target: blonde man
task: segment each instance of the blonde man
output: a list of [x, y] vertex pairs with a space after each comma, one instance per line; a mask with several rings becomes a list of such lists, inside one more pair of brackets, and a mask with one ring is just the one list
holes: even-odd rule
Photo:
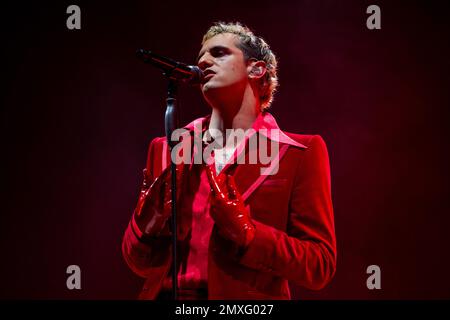
[[[278, 84], [276, 57], [262, 38], [256, 36], [246, 27], [238, 23], [216, 23], [205, 34], [198, 57], [198, 65], [206, 75], [200, 87], [206, 101], [211, 107], [211, 114], [183, 127], [191, 133], [189, 138], [195, 139], [199, 130], [202, 135], [204, 149], [213, 141], [217, 144], [211, 157], [201, 164], [185, 163], [178, 166], [178, 221], [179, 257], [177, 273], [180, 287], [179, 299], [291, 299], [288, 281], [310, 289], [321, 289], [331, 280], [335, 272], [336, 258], [336, 244], [331, 197], [329, 163], [326, 145], [320, 136], [286, 133], [280, 130], [274, 118], [267, 112]], [[150, 299], [170, 297], [171, 277], [170, 197], [168, 161], [163, 163], [162, 159], [169, 159], [165, 138], [155, 138], [150, 145], [141, 195], [123, 240], [123, 256], [132, 270], [147, 280], [139, 298]], [[236, 159], [250, 159], [252, 154], [258, 153], [267, 145], [277, 145], [269, 166], [264, 163], [240, 162]], [[265, 138], [264, 143], [252, 144], [254, 137]], [[247, 133], [243, 135], [233, 134], [237, 129]], [[192, 153], [203, 152], [197, 148]]]

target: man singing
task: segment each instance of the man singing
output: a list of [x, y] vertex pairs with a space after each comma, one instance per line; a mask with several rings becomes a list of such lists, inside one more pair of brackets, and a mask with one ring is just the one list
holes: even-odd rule
[[[184, 142], [200, 139], [201, 143], [190, 143], [191, 149], [183, 150], [185, 162], [177, 163], [177, 226], [179, 299], [291, 299], [288, 281], [309, 289], [318, 290], [327, 285], [335, 273], [336, 259], [336, 245], [327, 148], [320, 135], [289, 134], [280, 130], [274, 118], [268, 111], [278, 84], [276, 58], [266, 42], [239, 23], [215, 23], [204, 36], [197, 63], [205, 76], [200, 88], [211, 109], [210, 116], [196, 120], [184, 127]], [[166, 138], [154, 138], [150, 145], [140, 197], [123, 239], [122, 250], [126, 262], [133, 271], [146, 279], [140, 299], [163, 299], [170, 296], [172, 269], [170, 162], [173, 155], [169, 154]], [[270, 163], [261, 161], [261, 154], [270, 154]], [[193, 161], [199, 154], [202, 162]]]

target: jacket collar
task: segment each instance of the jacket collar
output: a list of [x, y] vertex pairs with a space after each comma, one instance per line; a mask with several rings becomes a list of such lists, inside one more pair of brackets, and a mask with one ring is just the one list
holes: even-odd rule
[[[269, 112], [265, 111], [265, 112], [260, 113], [254, 122], [252, 128], [257, 132], [264, 135], [272, 141], [286, 144], [297, 147], [303, 148], [307, 148], [306, 146], [294, 140], [284, 133], [279, 127], [275, 119]], [[190, 131], [194, 131], [194, 134], [203, 134], [208, 127], [211, 115], [205, 117], [199, 118], [193, 121], [184, 127], [186, 129]]]

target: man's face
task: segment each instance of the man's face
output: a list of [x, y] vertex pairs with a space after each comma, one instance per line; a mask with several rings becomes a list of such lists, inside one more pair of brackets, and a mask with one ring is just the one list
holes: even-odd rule
[[[204, 81], [201, 85], [201, 89], [204, 95], [207, 100], [209, 94], [219, 91], [225, 94], [232, 94], [234, 90], [244, 89], [248, 81], [247, 65], [244, 58], [243, 52], [236, 45], [239, 40], [236, 35], [229, 33], [223, 33], [215, 36], [206, 41], [199, 52], [198, 61], [198, 65], [206, 75]], [[228, 90], [214, 90], [219, 88]]]

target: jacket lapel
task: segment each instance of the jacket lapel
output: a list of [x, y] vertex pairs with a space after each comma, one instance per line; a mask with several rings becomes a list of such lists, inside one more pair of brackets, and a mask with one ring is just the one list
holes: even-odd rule
[[[274, 174], [278, 170], [278, 166], [281, 160], [285, 154], [289, 146], [287, 144], [283, 144], [276, 153], [271, 157], [272, 161], [268, 164], [264, 164], [258, 161], [257, 163], [252, 164], [247, 161], [244, 163], [235, 165], [236, 167], [233, 175], [235, 179], [236, 185], [245, 203], [250, 196], [270, 175]], [[250, 150], [248, 154], [257, 152], [257, 150]]]

